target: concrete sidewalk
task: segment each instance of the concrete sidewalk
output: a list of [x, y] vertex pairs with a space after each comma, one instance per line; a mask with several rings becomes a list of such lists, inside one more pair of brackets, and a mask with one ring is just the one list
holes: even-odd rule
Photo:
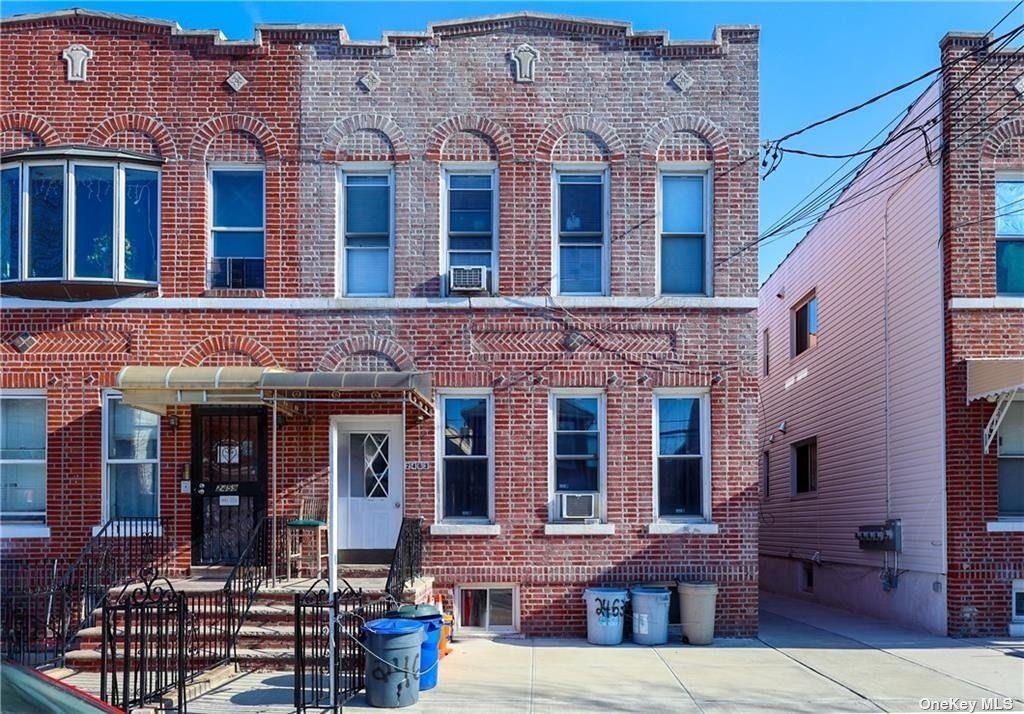
[[[412, 712], [633, 712], [794, 712], [925, 711], [955, 702], [982, 712], [983, 702], [989, 702], [989, 710], [1024, 710], [1024, 643], [954, 640], [905, 630], [873, 620], [805, 603], [766, 596], [763, 600], [760, 638], [747, 640], [718, 640], [710, 647], [691, 647], [676, 643], [654, 648], [626, 644], [615, 647], [594, 647], [581, 640], [532, 639], [466, 640], [457, 643], [452, 654], [441, 662], [439, 687], [421, 694], [419, 703], [402, 711]], [[189, 714], [284, 714], [291, 711], [291, 673], [249, 673], [189, 703]], [[345, 705], [346, 710], [369, 709], [362, 694]]]

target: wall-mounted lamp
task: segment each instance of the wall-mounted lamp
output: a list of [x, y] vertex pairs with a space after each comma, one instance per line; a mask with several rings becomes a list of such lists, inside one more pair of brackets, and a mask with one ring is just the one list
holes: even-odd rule
[[180, 424], [180, 420], [178, 415], [173, 414], [168, 416], [168, 425], [170, 429], [175, 430], [179, 428]]
[[785, 288], [783, 287], [778, 290], [776, 297], [779, 299], [783, 299], [785, 296]]
[[782, 421], [777, 427], [777, 431], [783, 433], [784, 435], [787, 431], [787, 425], [786, 421]]

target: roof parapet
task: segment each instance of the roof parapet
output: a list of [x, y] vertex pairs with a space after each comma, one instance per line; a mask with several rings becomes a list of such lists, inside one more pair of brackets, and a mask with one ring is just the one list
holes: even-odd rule
[[406, 47], [437, 43], [448, 39], [524, 27], [621, 39], [627, 48], [654, 48], [662, 54], [720, 53], [730, 41], [747, 42], [758, 40], [759, 27], [755, 25], [715, 25], [711, 40], [671, 40], [667, 31], [660, 30], [635, 32], [629, 22], [529, 11], [524, 11], [462, 18], [433, 22], [423, 32], [385, 31], [379, 40], [352, 40], [343, 24], [297, 23], [262, 23], [254, 25], [254, 38], [247, 40], [230, 40], [219, 29], [183, 29], [177, 22], [80, 8], [71, 8], [42, 13], [14, 15], [0, 18], [0, 29], [57, 21], [90, 21], [100, 24], [143, 26], [178, 38], [208, 41], [211, 45], [243, 49], [263, 47], [265, 35], [281, 40], [336, 41], [341, 49], [376, 52], [396, 47]]

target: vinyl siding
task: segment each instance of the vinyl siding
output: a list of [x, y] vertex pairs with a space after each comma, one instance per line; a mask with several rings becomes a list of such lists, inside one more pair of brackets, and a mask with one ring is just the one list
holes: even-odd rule
[[[944, 543], [941, 266], [938, 241], [940, 236], [940, 167], [929, 165], [920, 131], [896, 139], [876, 154], [829, 211], [766, 282], [760, 292], [759, 331], [770, 330], [770, 375], [761, 377], [761, 446], [770, 453], [770, 498], [762, 505], [761, 555], [808, 559], [818, 552], [823, 563], [881, 565], [881, 554], [861, 551], [854, 536], [858, 525], [883, 522], [888, 516], [903, 519], [904, 547], [899, 567], [933, 573], [945, 573]], [[813, 495], [791, 495], [791, 444], [812, 437], [818, 440], [818, 492]], [[791, 310], [813, 289], [818, 301], [818, 346], [791, 357]], [[900, 126], [908, 127], [938, 115], [936, 84], [923, 94]], [[889, 332], [889, 443], [886, 449], [886, 318]], [[937, 123], [928, 130], [931, 148], [937, 152], [939, 128]], [[785, 434], [776, 428], [785, 420]]]

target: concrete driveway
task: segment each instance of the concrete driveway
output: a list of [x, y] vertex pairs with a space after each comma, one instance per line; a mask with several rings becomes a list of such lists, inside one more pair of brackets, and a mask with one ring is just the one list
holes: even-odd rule
[[[581, 640], [519, 639], [461, 641], [441, 664], [439, 687], [421, 694], [419, 702], [403, 712], [527, 712], [561, 714], [569, 712], [699, 712], [1024, 711], [1024, 642], [954, 640], [918, 633], [820, 607], [766, 596], [762, 602], [760, 638], [747, 640], [718, 640], [710, 647], [693, 647], [675, 644], [652, 648], [626, 644], [615, 647], [594, 647]], [[291, 673], [255, 673], [245, 675], [189, 703], [190, 714], [283, 714], [291, 711]], [[346, 710], [369, 709], [362, 694], [345, 705]]]

